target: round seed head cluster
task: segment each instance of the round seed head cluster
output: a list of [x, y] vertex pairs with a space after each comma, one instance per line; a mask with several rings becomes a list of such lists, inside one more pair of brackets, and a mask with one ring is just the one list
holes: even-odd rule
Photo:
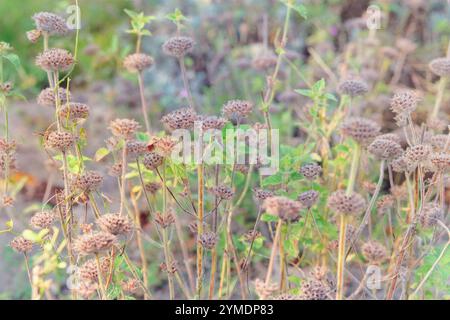
[[274, 196], [274, 192], [269, 190], [266, 190], [258, 188], [254, 188], [253, 191], [254, 198], [259, 201], [262, 201], [270, 197], [272, 197]]
[[32, 216], [30, 220], [30, 224], [33, 228], [38, 229], [45, 229], [50, 227], [53, 223], [55, 219], [55, 216], [53, 212], [49, 211], [41, 211], [43, 212], [38, 212]]
[[146, 143], [142, 141], [134, 140], [130, 140], [126, 142], [126, 149], [127, 153], [130, 157], [135, 158], [145, 154], [147, 151], [147, 143]]
[[276, 296], [271, 299], [276, 300], [298, 300], [301, 299], [297, 296], [292, 294], [287, 293], [283, 293], [281, 294]]
[[164, 158], [159, 154], [155, 152], [148, 152], [150, 153], [146, 153], [143, 160], [143, 163], [146, 168], [150, 170], [153, 170], [159, 167], [162, 163]]
[[141, 286], [138, 280], [134, 279], [135, 278], [131, 278], [121, 283], [121, 287], [123, 291], [132, 294], [136, 294]]
[[159, 183], [151, 182], [144, 184], [145, 191], [153, 195], [157, 193], [160, 189], [161, 188], [161, 184]]
[[89, 115], [89, 106], [83, 103], [71, 102], [67, 103], [61, 108], [60, 113], [61, 118], [65, 119], [69, 119], [73, 120], [78, 119], [86, 119]]
[[446, 57], [441, 57], [443, 58], [437, 58], [433, 60], [429, 63], [429, 67], [432, 72], [438, 76], [442, 77], [446, 77], [450, 76], [450, 58]]
[[81, 235], [80, 237], [76, 239], [74, 243], [74, 247], [75, 251], [82, 255], [96, 254], [109, 249], [113, 246], [116, 241], [116, 237], [110, 233], [102, 231], [97, 231], [99, 232], [94, 232]]
[[408, 147], [405, 153], [405, 157], [406, 161], [409, 161], [413, 163], [418, 163], [423, 162], [427, 160], [432, 150], [431, 146], [427, 144], [420, 144], [410, 147]]
[[[80, 279], [84, 280], [88, 280], [94, 282], [98, 282], [98, 270], [97, 263], [95, 259], [89, 259], [78, 268], [78, 275]], [[111, 265], [111, 261], [109, 257], [104, 257], [100, 258], [100, 270], [103, 276], [107, 275], [109, 270], [110, 270]]]
[[297, 201], [295, 201], [283, 196], [274, 196], [268, 198], [264, 200], [263, 206], [266, 211], [270, 214], [278, 216], [282, 220], [286, 222], [295, 222], [299, 220], [300, 216], [300, 212], [303, 207], [301, 203]]
[[82, 298], [86, 299], [89, 299], [92, 295], [98, 291], [98, 285], [96, 282], [88, 281], [80, 281], [78, 284], [78, 288], [77, 286], [76, 291]]
[[376, 137], [376, 139], [381, 139], [393, 141], [397, 143], [397, 144], [401, 144], [401, 139], [398, 134], [392, 133], [384, 133], [386, 134], [382, 134]]
[[270, 283], [266, 285], [265, 281], [260, 279], [256, 279], [255, 282], [255, 291], [258, 297], [262, 300], [264, 300], [273, 295], [274, 293], [278, 291], [278, 285], [274, 283]]
[[419, 99], [417, 95], [414, 91], [410, 90], [403, 90], [394, 94], [392, 98], [390, 103], [390, 107], [393, 112], [398, 115], [407, 115], [414, 111], [417, 107]]
[[338, 89], [340, 93], [346, 94], [352, 97], [359, 96], [364, 94], [368, 92], [369, 89], [367, 83], [361, 80], [355, 79], [346, 79], [340, 83]]
[[171, 155], [174, 148], [177, 144], [176, 140], [169, 136], [163, 136], [165, 137], [156, 138], [155, 142], [154, 143], [155, 151], [159, 154], [164, 157], [168, 157]]
[[338, 190], [330, 195], [328, 199], [328, 204], [330, 208], [334, 211], [339, 214], [343, 214], [356, 215], [360, 214], [364, 211], [366, 204], [364, 197], [357, 193], [352, 193], [348, 196], [344, 190]]
[[18, 236], [14, 238], [10, 243], [11, 248], [15, 250], [16, 252], [23, 253], [25, 254], [30, 252], [32, 249], [32, 245], [33, 245], [31, 241], [26, 239], [25, 238], [21, 236]]
[[224, 117], [210, 116], [199, 116], [196, 121], [200, 122], [200, 126], [203, 131], [215, 129], [216, 130], [221, 130], [227, 122], [227, 119], [223, 118]]
[[154, 62], [153, 58], [151, 56], [141, 53], [135, 53], [127, 56], [124, 60], [124, 67], [130, 72], [135, 73], [140, 72], [152, 66]]
[[309, 279], [303, 281], [300, 288], [301, 292], [300, 297], [303, 300], [329, 300], [329, 296], [330, 290], [327, 286], [320, 281], [313, 279]]
[[132, 230], [132, 225], [128, 217], [124, 216], [114, 213], [109, 213], [103, 215], [97, 219], [97, 223], [100, 229], [113, 235], [123, 235], [128, 233]]
[[403, 152], [402, 146], [395, 141], [377, 137], [368, 147], [368, 151], [378, 158], [384, 160], [388, 160], [396, 158], [400, 156]]
[[40, 30], [35, 29], [28, 31], [26, 34], [28, 40], [32, 43], [36, 43], [38, 41], [42, 34], [42, 31]]
[[322, 171], [322, 167], [319, 165], [315, 163], [309, 163], [311, 164], [306, 164], [301, 167], [299, 172], [307, 179], [310, 180], [314, 180], [320, 175]]
[[248, 230], [243, 236], [243, 237], [245, 241], [250, 243], [256, 239], [257, 238], [261, 236], [261, 233], [259, 231], [255, 230]]
[[173, 213], [169, 211], [170, 212], [165, 213], [165, 214], [158, 212], [155, 217], [155, 221], [160, 227], [165, 228], [166, 228], [175, 223], [175, 217]]
[[115, 163], [109, 168], [108, 173], [110, 176], [117, 177], [121, 176], [122, 170], [122, 163]]
[[192, 38], [183, 36], [176, 36], [178, 37], [173, 37], [169, 39], [164, 43], [162, 47], [165, 54], [178, 58], [181, 58], [191, 51], [194, 45], [194, 41]]
[[444, 152], [435, 152], [430, 155], [430, 161], [433, 165], [438, 171], [444, 171], [450, 167], [450, 153]]
[[[54, 107], [56, 103], [54, 89], [50, 88], [46, 88], [41, 91], [37, 98], [37, 104], [41, 106], [47, 106]], [[58, 93], [59, 99], [61, 103], [66, 103], [68, 99], [68, 94], [67, 96], [68, 91], [62, 88], [58, 88]], [[69, 92], [69, 96], [70, 98], [70, 94]]]
[[233, 198], [234, 192], [231, 188], [225, 185], [221, 185], [214, 187], [212, 191], [214, 195], [215, 195], [221, 199], [224, 200], [229, 200]]
[[129, 139], [133, 136], [140, 127], [139, 123], [133, 119], [116, 119], [112, 121], [111, 120], [109, 128], [114, 136], [117, 137], [123, 138], [128, 140]]
[[223, 115], [229, 119], [234, 119], [245, 118], [251, 113], [253, 108], [253, 104], [251, 102], [242, 100], [230, 100], [225, 104], [223, 105], [222, 110]]
[[37, 56], [36, 61], [36, 65], [45, 71], [49, 72], [60, 71], [66, 71], [71, 68], [75, 61], [71, 53], [66, 50], [58, 48], [52, 48], [45, 51]]
[[172, 131], [178, 129], [192, 129], [197, 118], [195, 111], [191, 108], [181, 108], [170, 113], [162, 117], [161, 121], [167, 129]]
[[72, 187], [77, 190], [88, 193], [96, 190], [99, 189], [103, 181], [103, 178], [101, 174], [95, 171], [85, 171], [84, 173], [77, 175], [74, 176], [72, 182]]
[[419, 221], [421, 225], [425, 228], [430, 228], [435, 226], [438, 224], [437, 220], [442, 220], [444, 216], [444, 211], [441, 207], [436, 204], [432, 203], [426, 203], [419, 214]]
[[365, 259], [369, 261], [369, 263], [374, 264], [379, 264], [383, 262], [387, 257], [387, 251], [385, 247], [383, 245], [376, 241], [369, 241], [365, 243], [364, 243], [362, 247], [362, 253]]
[[57, 35], [59, 36], [67, 34], [69, 31], [65, 19], [53, 13], [47, 12], [40, 12], [33, 15], [32, 19], [35, 21], [36, 29], [42, 32], [45, 32], [51, 35]]
[[206, 231], [208, 232], [202, 233], [199, 237], [199, 244], [204, 248], [208, 250], [210, 250], [214, 248], [217, 242], [217, 236], [214, 232], [210, 231]]
[[57, 150], [64, 151], [71, 147], [75, 141], [75, 137], [70, 133], [65, 131], [54, 131], [49, 134], [46, 138], [45, 146], [48, 148]]
[[391, 162], [392, 170], [399, 173], [407, 172], [411, 172], [416, 168], [416, 164], [415, 163], [410, 161], [403, 155], [395, 159]]
[[430, 138], [430, 142], [433, 147], [436, 151], [441, 151], [450, 152], [450, 143], [448, 144], [447, 145], [447, 141], [450, 141], [449, 138], [447, 134], [438, 134], [436, 135], [435, 135]]
[[389, 194], [381, 196], [379, 199], [378, 199], [376, 204], [378, 213], [381, 214], [383, 214], [388, 210], [393, 207], [395, 198], [394, 197], [393, 195]]
[[303, 206], [307, 208], [311, 208], [317, 201], [320, 195], [318, 191], [314, 190], [309, 190], [300, 194], [297, 199]]
[[363, 145], [367, 144], [369, 142], [379, 134], [380, 129], [379, 125], [375, 122], [369, 119], [358, 117], [353, 117], [355, 118], [350, 118], [345, 121], [344, 122], [341, 127], [341, 130], [343, 134], [352, 138], [359, 143]]

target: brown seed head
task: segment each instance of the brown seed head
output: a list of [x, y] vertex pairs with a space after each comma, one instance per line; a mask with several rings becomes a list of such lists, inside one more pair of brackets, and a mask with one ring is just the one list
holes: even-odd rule
[[366, 203], [365, 199], [358, 193], [352, 193], [349, 195], [346, 194], [346, 192], [342, 190], [338, 190], [330, 195], [328, 199], [328, 204], [331, 209], [337, 213], [340, 214], [358, 215], [362, 213], [365, 209]]
[[155, 217], [155, 221], [159, 226], [163, 228], [167, 228], [171, 225], [175, 223], [175, 217], [173, 213], [174, 212], [168, 211], [170, 212], [164, 213], [157, 212]]
[[71, 183], [72, 186], [75, 190], [88, 193], [99, 189], [102, 184], [103, 180], [103, 178], [101, 174], [95, 171], [85, 171], [84, 173], [73, 176]]
[[382, 160], [390, 160], [399, 157], [403, 152], [402, 146], [393, 140], [389, 140], [377, 137], [368, 147], [368, 151], [378, 158]]
[[378, 213], [381, 214], [383, 214], [393, 207], [395, 199], [393, 195], [388, 194], [382, 196], [378, 199], [376, 204]]
[[32, 216], [30, 220], [30, 224], [33, 228], [38, 229], [45, 229], [50, 227], [53, 223], [55, 219], [55, 217], [54, 212], [50, 211], [41, 211]]
[[419, 214], [419, 221], [421, 225], [425, 228], [430, 228], [435, 226], [438, 224], [437, 220], [442, 220], [444, 216], [444, 211], [441, 207], [436, 204], [432, 203], [426, 203]]
[[113, 235], [124, 235], [130, 232], [132, 228], [132, 225], [130, 221], [127, 216], [120, 215], [116, 213], [109, 213], [101, 216], [97, 219], [97, 223], [100, 229]]
[[300, 298], [303, 300], [329, 300], [330, 289], [324, 284], [320, 281], [313, 279], [307, 279], [302, 282], [300, 290], [301, 291]]
[[362, 248], [362, 252], [365, 259], [369, 261], [370, 264], [379, 264], [383, 262], [387, 257], [387, 251], [385, 247], [381, 244], [379, 242], [373, 241], [372, 240], [363, 244]]
[[89, 115], [89, 107], [85, 104], [83, 103], [71, 102], [70, 103], [66, 103], [60, 110], [60, 114], [61, 118], [66, 119], [74, 120], [79, 119], [86, 119]]
[[10, 243], [11, 248], [15, 250], [16, 252], [23, 253], [25, 254], [30, 252], [32, 249], [33, 243], [29, 240], [28, 240], [21, 236], [18, 236], [14, 238]]
[[233, 198], [234, 192], [231, 188], [225, 185], [221, 185], [214, 187], [212, 191], [214, 195], [215, 195], [221, 199], [224, 200], [229, 200]]
[[165, 54], [178, 58], [181, 58], [191, 51], [194, 45], [194, 41], [192, 38], [183, 36], [176, 36], [178, 37], [173, 37], [169, 39], [164, 43], [162, 47]]
[[430, 145], [426, 144], [420, 144], [410, 147], [408, 147], [405, 153], [405, 157], [406, 161], [409, 161], [413, 163], [420, 163], [426, 161], [429, 157], [429, 156], [432, 151], [432, 149]]
[[236, 119], [245, 118], [251, 113], [253, 108], [253, 104], [251, 102], [242, 100], [231, 100], [224, 104], [222, 108], [222, 112], [225, 117], [229, 119]]
[[148, 55], [141, 53], [135, 53], [127, 56], [124, 60], [124, 66], [129, 72], [134, 73], [142, 72], [144, 70], [151, 67], [153, 65], [154, 61], [152, 57]]
[[[98, 282], [98, 270], [97, 263], [95, 259], [89, 259], [83, 264], [78, 268], [78, 276], [83, 280], [89, 280], [93, 282]], [[100, 259], [100, 269], [103, 277], [107, 275], [109, 270], [110, 270], [111, 259], [108, 257], [103, 257], [101, 258]]]
[[369, 119], [357, 117], [349, 118], [349, 119], [345, 120], [341, 127], [341, 130], [343, 134], [352, 138], [360, 144], [365, 145], [368, 143], [379, 134], [380, 129], [379, 125], [375, 122]]
[[206, 232], [201, 234], [198, 241], [199, 241], [199, 244], [204, 248], [208, 250], [210, 250], [214, 248], [217, 242], [218, 237], [217, 236], [214, 232], [208, 231]]
[[46, 137], [45, 146], [46, 148], [55, 149], [60, 151], [64, 151], [71, 147], [75, 141], [75, 137], [70, 133], [65, 131], [53, 131]]
[[28, 40], [32, 43], [36, 43], [38, 41], [42, 34], [42, 31], [40, 30], [35, 29], [28, 31], [26, 34]]
[[367, 84], [364, 81], [356, 79], [346, 79], [339, 84], [338, 91], [342, 93], [342, 94], [346, 94], [352, 97], [359, 96], [364, 94], [368, 92], [369, 88]]
[[311, 180], [315, 180], [322, 172], [322, 167], [319, 165], [315, 163], [309, 163], [311, 164], [306, 164], [301, 167], [299, 172], [307, 179], [313, 181]]
[[282, 220], [286, 222], [297, 222], [300, 218], [300, 212], [303, 207], [301, 203], [297, 201], [295, 201], [283, 196], [274, 196], [268, 198], [264, 200], [263, 207], [270, 214], [278, 216]]
[[274, 192], [273, 191], [256, 188], [254, 188], [253, 191], [254, 198], [258, 201], [262, 201], [270, 197], [274, 196]]
[[139, 123], [137, 122], [133, 119], [116, 119], [112, 121], [111, 120], [109, 128], [114, 136], [126, 139], [127, 140], [132, 138], [132, 137], [135, 133], [140, 127]]
[[66, 50], [57, 48], [52, 48], [45, 51], [37, 56], [36, 61], [36, 65], [45, 71], [49, 72], [60, 71], [66, 71], [71, 68], [75, 61], [71, 53]]
[[450, 76], [450, 58], [446, 57], [441, 57], [443, 58], [437, 58], [433, 60], [429, 63], [429, 67], [432, 72], [437, 75], [441, 77], [446, 77]]
[[161, 187], [161, 184], [156, 182], [149, 182], [144, 185], [145, 191], [153, 195], [156, 194]]
[[126, 147], [127, 155], [134, 159], [145, 154], [148, 150], [147, 149], [147, 143], [143, 142], [144, 141], [132, 140], [128, 140], [126, 143]]
[[117, 240], [115, 236], [110, 233], [102, 231], [97, 231], [99, 232], [95, 232], [84, 234], [77, 238], [74, 243], [74, 247], [75, 251], [82, 255], [97, 254], [103, 251], [110, 249], [114, 245]]
[[170, 113], [162, 117], [161, 121], [165, 126], [168, 130], [172, 131], [178, 129], [192, 129], [197, 118], [195, 111], [191, 108], [181, 108]]
[[[46, 88], [41, 91], [37, 98], [37, 101], [38, 105], [43, 106], [47, 106], [54, 107], [56, 103], [55, 100], [55, 94], [54, 89], [50, 88]], [[67, 96], [68, 91], [62, 88], [58, 88], [58, 93], [59, 99], [61, 103], [66, 103], [68, 98], [68, 94]], [[69, 94], [69, 99], [70, 97], [70, 92]]]
[[227, 122], [227, 119], [221, 117], [213, 116], [198, 116], [196, 120], [198, 122], [200, 122], [200, 126], [203, 131], [212, 130], [221, 130]]
[[411, 90], [403, 90], [394, 94], [391, 100], [390, 105], [392, 111], [398, 115], [406, 114], [407, 115], [414, 111], [417, 107], [418, 102], [419, 98], [415, 92]]
[[258, 296], [261, 300], [264, 300], [273, 295], [274, 293], [278, 291], [278, 285], [274, 283], [270, 283], [266, 285], [265, 281], [260, 279], [256, 279], [255, 282], [255, 291]]
[[434, 152], [436, 153], [431, 153], [430, 157], [430, 161], [433, 165], [437, 171], [444, 171], [450, 167], [450, 153], [444, 152]]
[[45, 32], [51, 35], [55, 35], [60, 36], [67, 34], [69, 31], [65, 19], [60, 16], [53, 13], [47, 12], [40, 12], [33, 15], [32, 19], [34, 20], [36, 27], [37, 31]]
[[148, 152], [150, 153], [146, 153], [143, 160], [143, 163], [146, 168], [150, 170], [154, 170], [158, 168], [163, 162], [164, 158], [159, 154], [155, 152]]
[[320, 195], [318, 191], [314, 190], [309, 190], [300, 194], [297, 199], [303, 206], [307, 208], [311, 208], [317, 201]]

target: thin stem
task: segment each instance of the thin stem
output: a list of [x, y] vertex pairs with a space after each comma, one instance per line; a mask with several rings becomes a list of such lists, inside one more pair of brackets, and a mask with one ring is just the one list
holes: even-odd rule
[[183, 57], [182, 57], [178, 59], [182, 76], [183, 84], [184, 84], [184, 88], [186, 92], [189, 105], [189, 106], [195, 110], [195, 104], [192, 95], [187, 77], [187, 74], [184, 59]]
[[100, 299], [105, 300], [107, 299], [107, 295], [104, 284], [103, 279], [102, 270], [100, 262], [100, 259], [98, 254], [95, 254], [96, 261], [97, 267], [97, 272], [98, 276], [97, 276], [101, 294], [102, 298]]
[[150, 123], [148, 117], [146, 99], [145, 101], [144, 88], [142, 74], [140, 71], [138, 74], [138, 80], [139, 88], [141, 103], [142, 114], [143, 116], [146, 129], [147, 133], [149, 133], [151, 132], [151, 128]]
[[[198, 183], [198, 218], [197, 227], [198, 225], [197, 240], [199, 240], [203, 233], [203, 206], [204, 188], [203, 165], [199, 164], [197, 167]], [[201, 299], [201, 295], [203, 278], [203, 247], [197, 242], [197, 280], [196, 291], [197, 299]]]
[[438, 114], [443, 101], [445, 89], [448, 82], [448, 78], [444, 76], [445, 77], [441, 77], [439, 81], [437, 94], [436, 97], [435, 104], [433, 110], [431, 114], [431, 119], [435, 119], [436, 118]]
[[122, 162], [121, 179], [120, 198], [120, 206], [119, 215], [122, 215], [123, 213], [124, 206], [125, 202], [125, 180], [127, 161], [127, 143], [125, 140], [122, 149]]
[[267, 286], [270, 284], [274, 263], [278, 246], [278, 242], [280, 238], [282, 224], [282, 220], [280, 218], [279, 220], [276, 229], [275, 236], [273, 242], [272, 249], [271, 253], [268, 267], [265, 280], [265, 285]]

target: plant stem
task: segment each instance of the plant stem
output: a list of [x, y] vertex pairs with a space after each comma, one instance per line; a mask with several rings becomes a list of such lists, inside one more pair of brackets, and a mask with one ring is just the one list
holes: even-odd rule
[[189, 82], [188, 82], [186, 69], [184, 59], [183, 57], [179, 58], [179, 60], [178, 58], [181, 71], [184, 88], [186, 92], [189, 105], [189, 106], [195, 110], [196, 109], [192, 94], [190, 89]]
[[265, 280], [265, 285], [268, 286], [270, 285], [273, 268], [277, 250], [278, 248], [278, 244], [280, 237], [282, 224], [282, 220], [280, 218], [279, 220], [276, 229], [275, 236], [273, 240], [272, 250], [271, 253], [268, 267]]
[[435, 104], [433, 110], [431, 114], [431, 119], [435, 119], [437, 116], [441, 107], [447, 83], [448, 83], [448, 78], [444, 76], [445, 77], [441, 77], [439, 81], [437, 94], [436, 97]]
[[128, 141], [124, 140], [124, 144], [122, 148], [122, 162], [121, 179], [120, 198], [120, 204], [119, 215], [123, 214], [124, 205], [125, 201], [125, 180], [127, 161], [127, 157], [126, 159], [127, 153], [127, 142]]
[[145, 125], [147, 133], [149, 133], [151, 132], [151, 128], [150, 123], [148, 117], [147, 110], [147, 106], [144, 93], [144, 88], [142, 74], [140, 71], [138, 74], [138, 80], [139, 88], [141, 103], [142, 113], [144, 120]]
[[104, 286], [103, 279], [102, 271], [101, 267], [100, 260], [98, 253], [95, 254], [95, 255], [97, 267], [98, 279], [100, 290], [102, 297], [101, 299], [103, 300], [107, 300], [107, 294]]
[[198, 228], [197, 235], [197, 280], [196, 291], [197, 299], [201, 299], [201, 295], [203, 278], [203, 247], [199, 243], [200, 238], [203, 233], [203, 209], [204, 203], [203, 205], [204, 189], [203, 164], [199, 163], [197, 167], [198, 183], [198, 215], [197, 224]]

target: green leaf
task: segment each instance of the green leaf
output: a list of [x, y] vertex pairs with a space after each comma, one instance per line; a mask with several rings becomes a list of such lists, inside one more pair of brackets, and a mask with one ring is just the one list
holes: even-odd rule
[[103, 148], [99, 148], [96, 152], [94, 158], [95, 161], [98, 162], [100, 161], [110, 153], [110, 150], [106, 148], [102, 147]]
[[312, 97], [313, 93], [312, 95], [312, 90], [308, 89], [295, 89], [297, 90], [293, 90], [297, 93], [304, 96], [311, 97]]
[[274, 175], [267, 177], [264, 179], [262, 184], [265, 188], [265, 186], [273, 185], [277, 185], [282, 183], [282, 174], [279, 172]]
[[144, 142], [145, 142], [149, 141], [149, 137], [147, 133], [143, 132], [137, 132], [136, 135], [137, 140]]
[[20, 59], [16, 54], [10, 53], [3, 56], [6, 59], [15, 67], [16, 71], [18, 71], [20, 67]]
[[265, 213], [261, 215], [261, 221], [268, 222], [274, 222], [278, 221], [278, 217], [270, 214]]
[[298, 5], [293, 5], [292, 8], [293, 9], [303, 18], [306, 19], [308, 18], [308, 14], [307, 10], [305, 6], [301, 4], [296, 4]]

